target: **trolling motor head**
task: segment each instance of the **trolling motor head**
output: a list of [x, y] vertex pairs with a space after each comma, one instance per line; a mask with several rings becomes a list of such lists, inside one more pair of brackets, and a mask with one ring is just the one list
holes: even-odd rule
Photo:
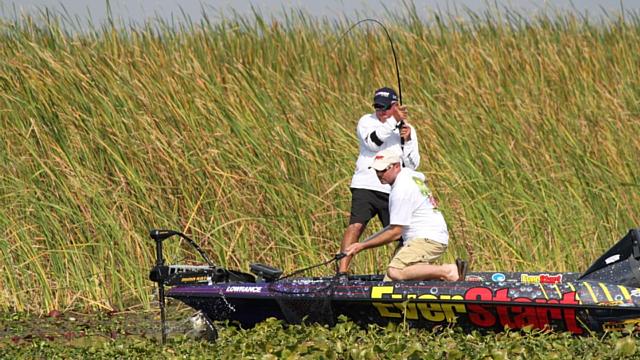
[[180, 234], [179, 232], [171, 230], [165, 230], [153, 229], [151, 230], [150, 231], [150, 237], [156, 241], [156, 242], [160, 242], [172, 236]]
[[150, 236], [156, 243], [156, 263], [154, 267], [151, 271], [149, 275], [149, 279], [154, 282], [161, 284], [167, 279], [169, 271], [168, 267], [164, 265], [164, 261], [162, 247], [162, 241], [170, 237], [179, 234], [175, 231], [169, 230], [160, 230], [154, 229], [150, 231]]
[[578, 280], [589, 280], [628, 286], [635, 287], [640, 287], [640, 229], [631, 229], [629, 233], [592, 264], [581, 276]]

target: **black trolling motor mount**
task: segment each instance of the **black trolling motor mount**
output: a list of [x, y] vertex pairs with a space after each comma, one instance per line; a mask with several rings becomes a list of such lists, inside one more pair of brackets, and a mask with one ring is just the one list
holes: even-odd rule
[[[213, 263], [200, 247], [197, 243], [183, 233], [173, 230], [166, 230], [154, 229], [150, 231], [150, 237], [156, 242], [156, 262], [149, 274], [149, 279], [158, 284], [158, 290], [159, 304], [161, 315], [162, 337], [162, 344], [166, 343], [167, 332], [166, 330], [165, 293], [164, 285], [192, 285], [203, 282], [212, 283], [216, 283], [233, 281], [244, 282], [255, 282], [255, 278], [253, 275], [233, 270], [226, 269]], [[187, 241], [199, 254], [206, 264], [202, 266], [180, 265], [166, 265], [163, 253], [163, 242], [173, 236], [177, 236]]]
[[[158, 290], [159, 304], [161, 316], [161, 344], [165, 344], [167, 335], [166, 326], [165, 295], [165, 284], [172, 285], [180, 282], [181, 278], [193, 274], [204, 275], [215, 282], [228, 280], [229, 276], [229, 272], [223, 268], [213, 264], [207, 256], [195, 242], [184, 234], [180, 232], [172, 230], [162, 230], [154, 229], [150, 231], [150, 236], [156, 243], [156, 262], [149, 275], [149, 279], [154, 282], [158, 283]], [[184, 239], [197, 251], [207, 264], [206, 266], [186, 266], [166, 265], [163, 256], [163, 241], [171, 237], [176, 235]]]

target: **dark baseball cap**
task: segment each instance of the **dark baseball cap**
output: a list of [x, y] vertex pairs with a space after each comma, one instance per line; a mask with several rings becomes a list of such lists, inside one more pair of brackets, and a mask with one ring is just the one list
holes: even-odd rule
[[392, 104], [398, 101], [398, 97], [395, 91], [391, 88], [387, 87], [384, 87], [377, 90], [374, 95], [373, 103], [373, 107], [386, 109], [390, 108]]

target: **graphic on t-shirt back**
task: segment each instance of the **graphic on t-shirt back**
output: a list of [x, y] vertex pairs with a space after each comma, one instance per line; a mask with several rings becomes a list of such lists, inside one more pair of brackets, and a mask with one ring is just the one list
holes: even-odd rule
[[427, 186], [426, 181], [423, 181], [420, 177], [414, 176], [412, 178], [414, 182], [418, 187], [422, 195], [426, 197], [431, 204], [434, 209], [434, 210], [438, 208], [438, 204], [429, 187]]

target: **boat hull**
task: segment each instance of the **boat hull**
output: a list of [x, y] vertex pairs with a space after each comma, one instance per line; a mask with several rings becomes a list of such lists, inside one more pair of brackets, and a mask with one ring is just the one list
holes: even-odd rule
[[515, 329], [528, 328], [567, 331], [578, 334], [626, 329], [640, 323], [640, 289], [589, 281], [578, 281], [579, 273], [470, 273], [465, 281], [453, 282], [429, 281], [383, 282], [379, 276], [353, 276], [349, 279], [331, 278], [304, 278], [266, 283], [229, 282], [225, 283], [199, 283], [175, 286], [167, 294], [202, 312], [212, 320], [228, 320], [243, 327], [250, 327], [271, 317], [290, 323], [316, 323], [334, 325], [342, 315], [361, 325], [399, 323], [418, 328], [432, 328], [440, 326], [456, 326], [468, 330], [502, 331], [507, 328]]

